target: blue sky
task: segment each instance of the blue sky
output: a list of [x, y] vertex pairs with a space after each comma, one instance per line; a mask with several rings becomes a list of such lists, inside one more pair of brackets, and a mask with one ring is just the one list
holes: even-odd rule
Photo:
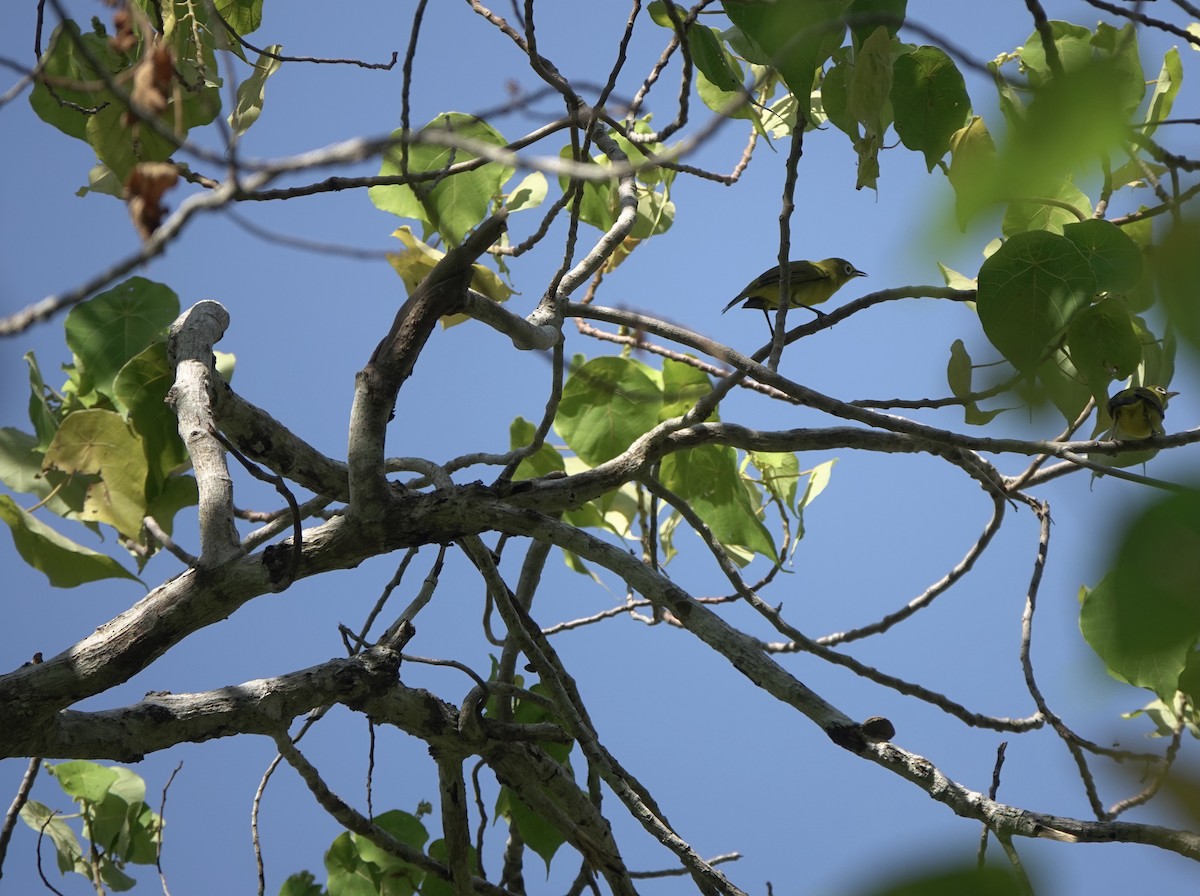
[[[750, 892], [849, 893], [874, 869], [973, 853], [979, 831], [906, 783], [833, 747], [818, 729], [755, 690], [685, 632], [618, 619], [558, 638], [605, 743], [650, 787], [683, 837], [705, 856], [737, 850], [745, 857], [723, 870]], [[233, 321], [220, 348], [238, 355], [234, 387], [330, 455], [343, 456], [353, 380], [405, 295], [389, 265], [268, 245], [217, 215], [196, 220], [172, 250], [139, 273], [175, 288], [185, 306], [208, 297], [227, 306]], [[831, 485], [806, 515], [807, 533], [790, 571], [765, 596], [812, 636], [861, 625], [908, 601], [956, 563], [984, 527], [991, 503], [958, 473], [928, 457], [883, 457], [839, 451]], [[765, 337], [760, 314], [719, 314], [729, 297], [775, 258], [784, 152], [763, 148], [734, 187], [679, 178], [675, 227], [638, 250], [606, 283], [599, 303], [647, 310], [750, 350]], [[904, 150], [884, 153], [879, 193], [854, 190], [854, 161], [844, 134], [831, 130], [806, 136], [793, 230], [795, 256], [845, 255], [871, 276], [846, 288], [848, 299], [877, 288], [940, 283], [936, 261], [971, 274], [990, 233], [950, 241], [942, 228], [950, 195], [944, 177]], [[89, 149], [38, 122], [23, 97], [3, 108], [5, 166], [0, 181], [0, 314], [69, 288], [137, 247], [125, 208], [110, 197], [73, 195], [93, 162]], [[1027, 510], [1011, 517], [973, 575], [898, 632], [849, 647], [852, 655], [988, 713], [1016, 716], [1032, 713], [1016, 657], [1038, 526]], [[1078, 633], [1077, 589], [1101, 576], [1108, 542], [1122, 515], [1151, 497], [1129, 484], [1075, 476], [1048, 489], [1055, 521], [1034, 646], [1035, 663], [1049, 702], [1091, 738], [1145, 749], [1144, 724], [1118, 718], [1148, 698], [1109, 679]], [[387, 556], [252, 602], [228, 620], [198, 633], [126, 685], [82, 708], [121, 707], [149, 690], [198, 691], [291, 671], [343, 654], [335, 624], [359, 624], [400, 560]], [[388, 452], [443, 460], [468, 451], [506, 449], [511, 419], [540, 417], [550, 366], [482, 326], [468, 324], [434, 336], [398, 406]], [[181, 747], [138, 763], [154, 805], [171, 769], [184, 762], [169, 796], [165, 867], [172, 892], [249, 891], [255, 878], [248, 832], [251, 797], [274, 749], [264, 738], [237, 738]], [[960, 305], [929, 300], [894, 303], [789, 349], [783, 370], [797, 381], [845, 399], [944, 395], [949, 342], [960, 337], [983, 357], [987, 351], [974, 313]], [[399, 121], [400, 74], [291, 64], [270, 80], [264, 116], [246, 136], [243, 155], [271, 157], [392, 130]], [[507, 81], [537, 89], [518, 52], [464, 4], [431, 3], [415, 68], [414, 123], [448, 110], [477, 111], [505, 102]], [[899, 730], [895, 740], [973, 789], [987, 790], [999, 734], [964, 729], [941, 713], [802, 656], [783, 660], [804, 682], [854, 716], [887, 715]], [[56, 654], [137, 600], [142, 589], [119, 582], [60, 592], [24, 566], [0, 533], [0, 564], [9, 580], [0, 635], [0, 670], [16, 667], [35, 651]], [[361, 3], [334, 19], [326, 3], [269, 4], [255, 41], [298, 54], [383, 61], [407, 43], [412, 3]], [[1197, 874], [1192, 863], [1150, 847], [1017, 843], [1047, 894], [1179, 890]], [[376, 210], [361, 190], [237, 209], [260, 227], [325, 243], [389, 251], [400, 220]], [[338, 830], [286, 768], [268, 789], [262, 822], [270, 893], [296, 869], [320, 871], [321, 855]], [[1010, 740], [1000, 799], [1040, 811], [1088, 817], [1086, 800], [1067, 749], [1045, 731]], [[483, 594], [454, 556], [441, 590], [419, 620], [412, 653], [456, 658], [486, 671], [489, 648], [477, 632]], [[1020, 2], [973, 4], [912, 1], [909, 13], [987, 60], [1022, 43], [1033, 27]], [[591, 14], [581, 39], [578, 4], [553, 4], [539, 28], [542, 51], [570, 77], [600, 81], [625, 10]], [[61, 316], [0, 344], [0, 425], [27, 426], [24, 351], [35, 350], [48, 377], [66, 359]], [[421, 744], [384, 732], [377, 753], [374, 807], [409, 809], [436, 796], [436, 777]], [[302, 745], [336, 790], [362, 808], [367, 725], [336, 711]], [[541, 622], [577, 618], [621, 600], [620, 586], [598, 587], [551, 560]], [[722, 408], [723, 417], [763, 428], [828, 424], [817, 415], [735, 395]], [[561, 255], [557, 244], [513, 262], [514, 309], [531, 310]], [[671, 576], [697, 595], [724, 585], [699, 544], [683, 539]], [[35, 5], [0, 13], [0, 56], [29, 60]], [[20, 825], [3, 871], [13, 893], [37, 887], [31, 831]], [[458, 703], [472, 684], [452, 670], [406, 667], [404, 679]], [[692, 162], [727, 172], [739, 157], [745, 130], [733, 122]], [[669, 859], [648, 837], [626, 824], [620, 838], [630, 868], [663, 868]], [[1197, 419], [1194, 367], [1184, 363], [1168, 428], [1185, 429]], [[1061, 421], [1022, 412], [1001, 415], [989, 433], [1049, 436]], [[662, 35], [645, 27], [632, 47], [631, 79], [643, 75]], [[1138, 770], [1100, 776], [1107, 804], [1137, 788]], [[1091, 26], [1099, 17], [1084, 4], [1047, 2], [1049, 15]], [[576, 869], [565, 855], [551, 869], [555, 887], [542, 891], [537, 868], [527, 870], [531, 891], [559, 892]], [[993, 90], [977, 76], [967, 80], [976, 111], [995, 122]], [[238, 506], [273, 507], [271, 491], [239, 477]], [[0, 792], [14, 792], [25, 762], [0, 761]], [[1169, 42], [1146, 39], [1142, 59], [1151, 78]], [[509, 138], [536, 124], [531, 114], [492, 121]], [[178, 572], [177, 561], [161, 556], [145, 572], [152, 584]], [[598, 355], [610, 348], [570, 332], [567, 351]], [[433, 557], [422, 553], [404, 585], [413, 594]], [[65, 799], [43, 780], [34, 797], [65, 809]], [[961, 414], [921, 415], [921, 419], [962, 430]], [[1182, 477], [1187, 454], [1150, 472]], [[1130, 819], [1179, 824], [1170, 814], [1143, 810]], [[105, 13], [98, 4], [74, 3], [79, 18]], [[768, 639], [764, 625], [734, 611], [733, 617]], [[645, 892], [678, 892], [669, 884], [646, 884]], [[1186, 79], [1181, 106], [1196, 111]], [[180, 515], [181, 540], [196, 537]], [[523, 235], [535, 219], [512, 224]]]

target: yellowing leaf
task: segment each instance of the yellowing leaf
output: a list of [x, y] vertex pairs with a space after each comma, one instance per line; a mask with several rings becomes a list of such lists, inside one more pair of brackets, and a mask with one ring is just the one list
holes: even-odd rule
[[138, 539], [146, 511], [145, 487], [148, 469], [142, 440], [136, 436], [118, 413], [101, 409], [71, 412], [63, 421], [46, 452], [44, 468], [70, 473], [97, 474], [101, 479], [90, 486], [80, 519], [110, 524], [127, 538]]
[[[407, 292], [411, 294], [447, 253], [430, 246], [415, 236], [409, 226], [405, 225], [391, 233], [407, 247], [403, 252], [387, 254], [388, 260], [404, 282]], [[513, 290], [506, 285], [494, 271], [479, 263], [475, 263], [469, 287], [496, 302], [504, 302], [513, 294]], [[445, 315], [441, 320], [444, 327], [453, 326], [468, 319], [465, 314]]]

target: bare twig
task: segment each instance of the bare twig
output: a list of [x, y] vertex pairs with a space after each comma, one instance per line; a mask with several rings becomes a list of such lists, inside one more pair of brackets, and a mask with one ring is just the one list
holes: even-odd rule
[[42, 757], [32, 757], [29, 761], [14, 798], [5, 816], [3, 826], [0, 830], [0, 878], [3, 878], [3, 867], [9, 843], [17, 820], [21, 810], [27, 801], [42, 762]]

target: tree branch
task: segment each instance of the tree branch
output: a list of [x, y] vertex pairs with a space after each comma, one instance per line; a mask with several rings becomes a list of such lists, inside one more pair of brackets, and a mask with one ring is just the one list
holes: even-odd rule
[[178, 418], [179, 435], [187, 447], [195, 471], [199, 494], [198, 512], [201, 545], [200, 568], [212, 568], [239, 554], [242, 549], [234, 521], [232, 481], [226, 463], [224, 450], [214, 435], [213, 405], [220, 378], [215, 369], [213, 346], [220, 340], [229, 324], [229, 315], [221, 305], [212, 301], [201, 301], [184, 313], [171, 325], [168, 344], [169, 361], [175, 372], [175, 381], [166, 399]]
[[507, 213], [502, 209], [482, 223], [463, 243], [446, 254], [397, 312], [390, 330], [377, 346], [366, 366], [357, 374], [348, 445], [350, 513], [363, 520], [378, 521], [393, 493], [385, 474], [384, 459], [385, 429], [392, 416], [397, 393], [412, 370], [439, 317], [460, 310], [475, 261], [498, 239], [505, 226]]

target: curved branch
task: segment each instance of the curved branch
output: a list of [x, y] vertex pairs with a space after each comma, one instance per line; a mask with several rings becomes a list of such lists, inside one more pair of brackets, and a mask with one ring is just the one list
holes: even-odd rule
[[389, 331], [377, 346], [367, 364], [357, 375], [348, 446], [350, 513], [364, 519], [379, 519], [392, 492], [385, 474], [384, 451], [386, 426], [391, 419], [398, 390], [410, 375], [439, 318], [460, 308], [472, 273], [472, 265], [499, 237], [505, 227], [507, 212], [502, 209], [485, 221], [461, 244], [445, 255], [400, 308]]
[[943, 577], [900, 609], [888, 614], [872, 623], [849, 631], [834, 633], [814, 639], [815, 643], [825, 646], [833, 646], [884, 632], [928, 605], [940, 595], [944, 593], [969, 572], [992, 540], [1003, 520], [1006, 506], [1006, 502], [1001, 494], [992, 491], [993, 512], [980, 536], [971, 546], [964, 557]]

